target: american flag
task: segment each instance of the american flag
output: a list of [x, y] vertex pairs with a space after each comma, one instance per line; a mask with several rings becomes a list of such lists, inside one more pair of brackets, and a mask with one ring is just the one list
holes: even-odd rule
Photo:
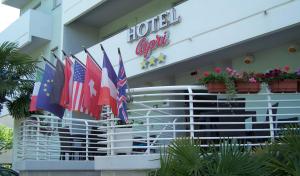
[[118, 107], [118, 116], [122, 121], [127, 123], [128, 122], [127, 105], [126, 91], [127, 87], [127, 79], [123, 63], [121, 56], [120, 54], [119, 64], [118, 81], [117, 85], [118, 91], [117, 105]]
[[74, 68], [73, 83], [72, 100], [73, 110], [76, 111], [84, 112], [83, 107], [82, 109], [83, 99], [83, 86], [85, 75], [86, 70], [84, 66], [82, 64], [75, 60]]

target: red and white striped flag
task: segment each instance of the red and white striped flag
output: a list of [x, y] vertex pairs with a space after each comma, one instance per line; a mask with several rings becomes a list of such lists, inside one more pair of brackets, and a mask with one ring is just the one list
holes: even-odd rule
[[72, 110], [75, 111], [84, 112], [86, 111], [82, 108], [83, 102], [83, 95], [84, 97], [83, 90], [83, 86], [85, 77], [86, 69], [83, 65], [76, 60], [75, 59], [74, 66], [73, 84], [72, 97]]

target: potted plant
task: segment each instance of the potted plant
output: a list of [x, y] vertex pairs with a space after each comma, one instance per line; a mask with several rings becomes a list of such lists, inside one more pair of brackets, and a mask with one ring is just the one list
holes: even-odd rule
[[274, 93], [283, 92], [296, 92], [298, 87], [298, 82], [297, 77], [298, 77], [296, 72], [289, 72], [290, 69], [289, 66], [285, 66], [283, 69], [279, 68], [274, 69], [264, 74], [264, 80], [269, 86], [270, 91]]
[[234, 95], [236, 93], [235, 88], [233, 76], [227, 71], [228, 72], [223, 72], [221, 68], [217, 67], [216, 67], [213, 72], [210, 72], [206, 71], [203, 73], [203, 77], [198, 78], [201, 84], [205, 84], [207, 87], [209, 93], [226, 93], [230, 95]]
[[254, 72], [241, 72], [235, 79], [236, 91], [239, 93], [258, 93], [260, 90], [260, 85], [262, 76], [263, 75], [259, 73], [255, 74]]

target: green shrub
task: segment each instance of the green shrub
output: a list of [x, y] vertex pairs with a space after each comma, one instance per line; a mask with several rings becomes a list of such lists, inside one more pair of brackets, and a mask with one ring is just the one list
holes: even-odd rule
[[264, 147], [258, 147], [253, 150], [245, 147], [242, 145], [234, 143], [229, 143], [225, 140], [217, 146], [212, 145], [207, 148], [200, 147], [200, 142], [199, 141], [187, 138], [176, 139], [165, 149], [160, 158], [161, 168], [155, 171], [150, 172], [150, 176], [300, 176], [300, 131], [298, 126], [293, 126], [283, 131], [282, 136], [273, 142], [268, 144]]

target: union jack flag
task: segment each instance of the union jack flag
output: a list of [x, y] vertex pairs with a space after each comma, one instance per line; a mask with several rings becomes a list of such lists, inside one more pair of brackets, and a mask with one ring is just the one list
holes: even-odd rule
[[127, 90], [127, 79], [123, 63], [121, 55], [120, 54], [119, 63], [118, 81], [117, 84], [118, 93], [117, 102], [118, 112], [118, 116], [122, 121], [127, 123], [128, 122], [127, 105], [126, 88]]

